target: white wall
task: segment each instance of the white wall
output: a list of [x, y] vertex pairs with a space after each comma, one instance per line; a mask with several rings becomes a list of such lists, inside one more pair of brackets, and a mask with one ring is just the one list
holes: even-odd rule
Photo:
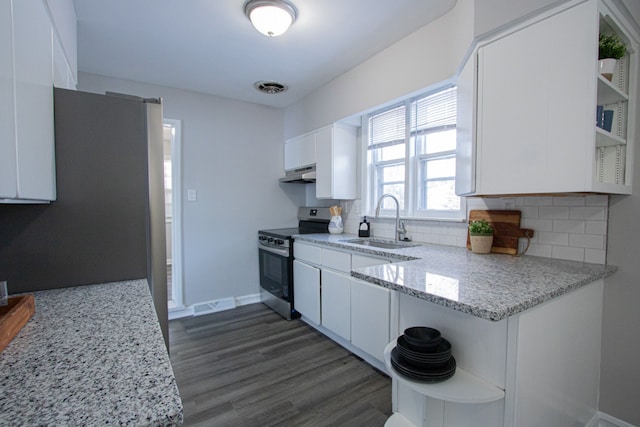
[[[305, 203], [304, 185], [278, 184], [278, 178], [283, 175], [283, 111], [278, 109], [165, 87], [80, 73], [79, 90], [102, 93], [108, 91], [124, 93], [146, 97], [163, 97], [164, 117], [182, 121], [182, 151], [183, 236], [184, 304], [188, 305], [225, 298], [250, 295], [259, 293], [257, 231], [264, 228], [290, 227], [297, 224], [297, 208]], [[194, 203], [186, 201], [187, 189], [196, 189], [198, 198]]]
[[362, 63], [285, 110], [285, 137], [290, 138], [327, 125], [419, 91], [451, 78], [455, 75], [473, 38], [473, 0], [458, 0], [455, 7], [448, 13]]

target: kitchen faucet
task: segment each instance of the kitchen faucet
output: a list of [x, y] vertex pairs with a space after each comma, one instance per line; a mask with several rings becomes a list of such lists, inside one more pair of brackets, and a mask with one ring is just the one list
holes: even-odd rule
[[406, 234], [406, 230], [404, 224], [404, 222], [400, 222], [399, 209], [399, 203], [396, 197], [388, 193], [383, 195], [378, 199], [377, 207], [375, 213], [375, 217], [378, 218], [379, 216], [381, 205], [384, 198], [388, 197], [394, 200], [396, 205], [396, 223], [395, 230], [396, 228], [395, 240], [398, 241], [403, 240], [403, 238]]

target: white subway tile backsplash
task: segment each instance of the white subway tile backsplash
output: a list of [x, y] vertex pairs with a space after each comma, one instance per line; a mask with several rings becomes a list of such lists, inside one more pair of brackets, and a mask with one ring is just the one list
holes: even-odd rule
[[568, 246], [569, 242], [569, 235], [570, 234], [566, 233], [544, 232], [540, 232], [533, 236], [535, 240], [536, 238], [536, 242], [540, 244], [546, 244], [556, 246]]
[[537, 207], [533, 207], [523, 206], [518, 208], [518, 210], [520, 210], [522, 214], [522, 218], [538, 218], [539, 216], [539, 208]]
[[552, 246], [551, 257], [552, 258], [568, 260], [577, 261], [584, 261], [585, 253], [585, 248], [577, 248], [565, 246]]
[[584, 261], [589, 263], [604, 264], [606, 263], [606, 250], [602, 249], [585, 249], [585, 259]]
[[439, 244], [452, 246], [456, 246], [458, 245], [458, 241], [456, 237], [457, 236], [449, 235], [439, 235]]
[[585, 206], [586, 202], [584, 197], [557, 197], [553, 199], [553, 206]]
[[605, 221], [585, 221], [586, 226], [585, 233], [590, 234], [602, 235], [606, 235], [607, 233], [607, 222]]
[[540, 207], [538, 210], [538, 217], [541, 219], [569, 219], [569, 210], [565, 207]]
[[588, 220], [606, 220], [607, 211], [606, 207], [596, 207], [587, 206], [583, 207], [569, 207], [569, 219]]
[[553, 197], [525, 197], [524, 200], [524, 205], [527, 206], [553, 206]]
[[[467, 209], [504, 209], [506, 201], [522, 212], [521, 227], [534, 229], [534, 236], [526, 255], [579, 261], [604, 264], [606, 260], [606, 240], [609, 197], [605, 195], [587, 195], [583, 196], [544, 196], [493, 198], [467, 198]], [[404, 220], [409, 235], [412, 241], [466, 247], [467, 222], [459, 222], [415, 220]], [[360, 210], [361, 201], [343, 202], [343, 218], [346, 233], [356, 234], [361, 216]], [[395, 221], [389, 218], [381, 219], [370, 218], [372, 225], [372, 236], [387, 239], [395, 239]], [[527, 244], [527, 239], [519, 239], [519, 252], [523, 252]]]
[[585, 248], [600, 249], [604, 249], [604, 236], [598, 235], [576, 234], [569, 234], [569, 246], [576, 247]]
[[[542, 257], [551, 258], [552, 245], [544, 245], [533, 243], [532, 242], [526, 254], [532, 256], [537, 256]], [[523, 248], [521, 252], [525, 249]]]
[[586, 195], [585, 198], [585, 202], [587, 206], [601, 206], [608, 207], [609, 201], [609, 196], [605, 195]]
[[531, 219], [524, 217], [521, 220], [521, 227], [526, 228], [533, 229], [535, 233], [542, 231], [553, 231], [553, 220], [549, 219]]
[[553, 231], [556, 232], [579, 233], [585, 233], [586, 221], [578, 220], [553, 220]]

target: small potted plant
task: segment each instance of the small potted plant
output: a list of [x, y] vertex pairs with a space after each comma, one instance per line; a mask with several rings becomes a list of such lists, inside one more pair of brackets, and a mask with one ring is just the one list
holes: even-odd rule
[[626, 51], [626, 46], [617, 34], [599, 34], [599, 66], [600, 74], [611, 81], [616, 64], [617, 61], [625, 55]]
[[486, 220], [482, 219], [481, 220], [471, 221], [469, 225], [469, 230], [471, 249], [473, 253], [484, 254], [490, 253], [493, 241], [494, 228]]

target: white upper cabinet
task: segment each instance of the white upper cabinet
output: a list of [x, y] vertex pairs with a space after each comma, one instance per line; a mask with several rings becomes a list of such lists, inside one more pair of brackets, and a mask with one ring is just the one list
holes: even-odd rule
[[17, 173], [15, 136], [14, 91], [12, 28], [12, 6], [10, 0], [0, 0], [0, 198], [17, 197]]
[[355, 128], [337, 125], [321, 128], [316, 134], [316, 199], [333, 199], [348, 200], [356, 198], [357, 136]]
[[[473, 110], [458, 106], [467, 116], [460, 122], [465, 125], [459, 139], [458, 152], [460, 156], [457, 189], [458, 194], [492, 195], [591, 192], [631, 194], [632, 153], [635, 129], [626, 118], [635, 114], [635, 94], [637, 81], [637, 36], [630, 34], [611, 9], [596, 0], [569, 6], [564, 5], [513, 29], [478, 48], [477, 57], [476, 121], [474, 131]], [[619, 66], [620, 84], [616, 80], [614, 92], [623, 92], [621, 96], [605, 101], [602, 86], [611, 86], [598, 75], [598, 31], [612, 31], [620, 34], [627, 44], [628, 53]], [[611, 133], [596, 129], [596, 105], [602, 105], [616, 111], [615, 126]], [[467, 87], [460, 102], [472, 103], [474, 61], [472, 58], [461, 74], [462, 85]]]
[[316, 169], [316, 199], [331, 199], [350, 200], [356, 198], [357, 143], [357, 128], [334, 124], [306, 134], [287, 140], [284, 145], [284, 165], [285, 171], [289, 171], [315, 165]]
[[[53, 107], [53, 85], [71, 89], [76, 85], [76, 18], [72, 0], [63, 0], [47, 3], [43, 0], [24, 1], [14, 0], [0, 0], [0, 203], [27, 203], [52, 201], [56, 199], [54, 127]], [[49, 10], [49, 4], [55, 5], [55, 9]], [[52, 22], [51, 17], [57, 17], [56, 23]]]
[[13, 63], [13, 96], [8, 92], [6, 96], [12, 99], [13, 107], [9, 113], [16, 125], [14, 138], [0, 141], [3, 146], [2, 151], [11, 151], [9, 145], [14, 145], [15, 155], [13, 159], [16, 167], [0, 171], [2, 181], [14, 185], [3, 185], [3, 198], [20, 201], [51, 201], [56, 199], [54, 143], [53, 102], [53, 85], [52, 28], [46, 6], [40, 1], [23, 2], [3, 0], [3, 8], [11, 7], [13, 42], [11, 52], [4, 52], [3, 62]]
[[303, 135], [286, 141], [284, 147], [284, 169], [287, 171], [298, 169], [316, 164], [315, 154], [316, 146], [316, 134], [314, 133]]

